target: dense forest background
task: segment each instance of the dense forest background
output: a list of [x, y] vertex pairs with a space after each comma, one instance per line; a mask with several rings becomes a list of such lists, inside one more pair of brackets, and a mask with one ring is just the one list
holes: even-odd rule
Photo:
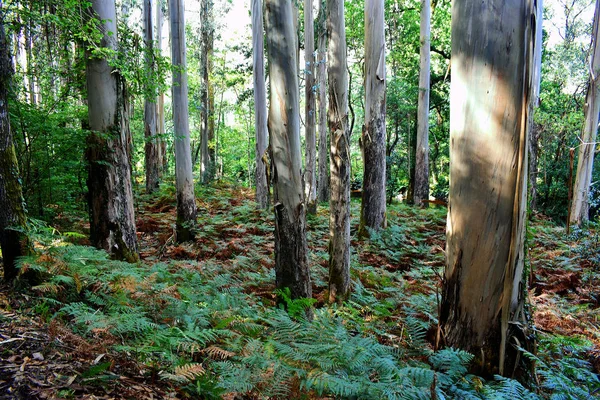
[[[568, 224], [583, 137], [595, 50], [594, 3], [589, 0], [546, 0], [543, 7], [539, 93], [528, 133], [526, 228], [521, 232], [527, 253], [518, 292], [524, 295], [523, 321], [511, 320], [506, 366], [502, 349], [492, 357], [446, 338], [444, 310], [451, 300], [446, 235], [450, 190], [452, 47], [452, 2], [445, 0], [430, 1], [430, 44], [426, 157], [428, 194], [420, 198], [420, 98], [422, 94], [423, 0], [301, 2], [221, 0], [123, 0], [100, 2], [116, 10], [116, 18], [96, 18], [96, 4], [77, 0], [1, 1], [3, 60], [10, 60], [10, 69], [0, 66], [2, 81], [27, 223], [15, 228], [27, 238], [25, 257], [17, 259], [19, 278], [2, 286], [0, 330], [0, 398], [201, 398], [498, 399], [511, 398], [590, 399], [600, 396], [599, 267], [600, 166], [592, 164], [588, 221]], [[275, 149], [277, 116], [269, 114], [270, 149], [257, 132], [268, 123], [257, 107], [257, 79], [266, 83], [267, 110], [276, 89], [273, 32], [287, 34], [297, 62], [282, 87], [295, 81], [299, 147], [289, 140], [289, 162], [301, 164], [301, 197], [306, 200], [306, 220], [287, 226], [284, 221], [288, 197], [277, 184], [285, 174]], [[383, 7], [383, 38], [385, 83], [382, 150], [385, 154], [384, 217], [379, 226], [365, 226], [365, 200], [374, 168], [365, 161], [366, 137], [371, 141], [368, 100], [370, 53], [366, 41], [375, 30], [364, 20], [376, 2]], [[329, 181], [329, 151], [338, 112], [345, 109], [331, 77], [325, 84], [325, 70], [331, 71], [325, 51], [325, 32], [335, 32], [334, 6], [340, 10], [346, 48], [343, 73], [347, 74], [347, 145], [348, 201], [343, 200], [344, 172], [331, 170], [331, 192], [321, 190]], [[105, 61], [115, 81], [119, 140], [93, 126], [94, 101], [105, 97], [93, 89], [90, 60]], [[118, 221], [131, 208], [133, 248], [125, 241], [103, 245], [95, 207], [101, 202], [114, 203]], [[112, 167], [105, 154], [119, 153], [123, 156], [113, 196], [93, 189], [114, 178], [102, 169]], [[341, 241], [346, 283], [334, 282], [336, 234], [348, 227], [348, 236]], [[303, 288], [284, 284], [289, 275], [311, 273]], [[258, 7], [264, 12], [265, 33], [253, 39]], [[258, 197], [264, 173], [273, 183], [265, 203]], [[282, 14], [275, 4], [291, 11], [289, 29], [276, 26]], [[284, 246], [306, 247], [298, 262]], [[505, 340], [490, 336], [492, 347], [506, 349]], [[106, 35], [106, 23], [116, 22], [116, 31]], [[293, 227], [295, 240], [280, 240]], [[337, 107], [326, 122], [326, 105]], [[327, 149], [323, 157], [308, 149]], [[187, 172], [182, 153], [191, 159]], [[125, 201], [128, 184], [133, 198]]]

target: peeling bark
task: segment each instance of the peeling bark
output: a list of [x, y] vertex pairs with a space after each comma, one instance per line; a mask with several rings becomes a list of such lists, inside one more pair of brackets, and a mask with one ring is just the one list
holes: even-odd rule
[[[90, 240], [95, 247], [104, 249], [117, 258], [133, 262], [138, 261], [137, 244], [129, 159], [127, 149], [129, 126], [125, 82], [118, 72], [111, 67], [105, 58], [93, 58], [87, 53], [87, 80], [89, 125], [91, 132], [87, 139], [86, 157], [89, 168], [87, 181], [90, 211]], [[93, 11], [98, 19], [99, 26], [104, 35], [99, 46], [117, 49], [115, 1], [93, 0], [92, 5]]]
[[533, 40], [535, 28], [532, 24], [535, 7], [532, 0], [493, 0], [483, 5], [465, 0], [455, 0], [452, 11], [452, 61], [450, 149], [450, 189], [447, 232], [447, 261], [443, 284], [440, 323], [446, 344], [469, 351], [475, 356], [474, 371], [482, 375], [523, 373], [525, 357], [519, 357], [514, 343], [531, 350], [533, 341], [525, 308], [526, 286], [523, 281], [524, 253], [524, 223], [526, 215], [527, 163], [527, 128], [528, 100], [530, 95]]
[[278, 288], [290, 288], [292, 298], [305, 298], [312, 297], [312, 292], [308, 262], [308, 250], [306, 238], [305, 208], [302, 175], [299, 106], [299, 89], [297, 71], [296, 35], [291, 0], [266, 0], [266, 32], [269, 62], [270, 100], [268, 123], [273, 164], [273, 179], [275, 210], [275, 255], [276, 283]]
[[329, 276], [329, 302], [342, 302], [348, 298], [350, 291], [350, 156], [349, 152], [350, 140], [350, 132], [348, 128], [348, 85], [346, 41], [344, 15], [344, 0], [328, 0], [327, 4], [328, 16], [327, 26], [328, 46], [328, 67], [329, 99], [328, 122], [330, 134], [330, 182], [331, 188], [330, 209]]
[[366, 0], [365, 5], [365, 123], [362, 133], [362, 145], [364, 164], [363, 185], [359, 236], [369, 236], [367, 228], [378, 230], [386, 227], [386, 126], [385, 122], [386, 110], [386, 77], [385, 54], [384, 17], [384, 0]]
[[173, 72], [173, 84], [172, 89], [175, 142], [175, 165], [177, 200], [177, 220], [176, 224], [177, 242], [183, 242], [193, 239], [197, 211], [195, 201], [190, 142], [189, 125], [188, 87], [187, 80], [184, 8], [183, 0], [169, 0], [169, 5], [171, 32], [171, 41], [172, 63], [175, 68]]

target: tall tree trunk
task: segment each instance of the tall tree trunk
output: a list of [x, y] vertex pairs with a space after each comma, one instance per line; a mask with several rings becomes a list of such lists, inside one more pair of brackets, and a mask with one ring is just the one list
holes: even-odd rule
[[312, 214], [316, 213], [316, 204], [317, 198], [316, 187], [317, 185], [316, 178], [316, 99], [314, 49], [314, 31], [313, 0], [305, 0], [304, 5], [304, 26], [305, 64], [304, 68], [305, 76], [305, 131], [306, 153], [306, 165], [304, 177], [306, 188], [305, 188], [307, 208], [308, 212]]
[[301, 172], [302, 166], [300, 137], [299, 92], [297, 69], [296, 33], [294, 28], [292, 0], [266, 0], [266, 32], [269, 62], [270, 96], [270, 104], [268, 122], [273, 164], [273, 176], [275, 211], [275, 240], [276, 284], [278, 288], [290, 288], [291, 296], [295, 298], [312, 296], [312, 292], [307, 253], [305, 207]]
[[[167, 143], [164, 136], [165, 134], [164, 98], [164, 94], [161, 90], [158, 97], [157, 108], [157, 130], [159, 137], [159, 173], [160, 177], [167, 167], [167, 161], [166, 151]], [[162, 43], [163, 43], [162, 39], [163, 21], [164, 18], [162, 6], [162, 0], [157, 1], [156, 19], [157, 33], [157, 47], [160, 54], [162, 54], [163, 48]]]
[[414, 200], [414, 204], [418, 206], [426, 205], [427, 203], [422, 204], [422, 200], [429, 200], [429, 104], [430, 82], [430, 23], [431, 15], [430, 0], [421, 0], [420, 41], [420, 62], [419, 85], [417, 120], [417, 133], [415, 167]]
[[156, 135], [157, 131], [157, 115], [156, 94], [154, 51], [153, 18], [152, 9], [152, 0], [144, 0], [143, 7], [144, 17], [144, 28], [146, 47], [146, 57], [147, 79], [145, 91], [144, 125], [145, 127], [145, 158], [146, 180], [146, 192], [151, 193], [159, 187], [159, 146]]
[[[133, 262], [138, 260], [136, 235], [130, 167], [127, 149], [127, 141], [129, 126], [124, 80], [117, 71], [110, 66], [105, 58], [94, 58], [87, 52], [87, 79], [89, 126], [91, 132], [88, 137], [86, 156], [89, 165], [88, 182], [87, 180], [90, 212], [90, 232], [92, 245], [108, 251], [118, 258]], [[95, 0], [91, 3], [93, 11], [96, 15], [103, 36], [99, 46], [117, 51], [117, 27], [115, 1]]]
[[318, 173], [317, 196], [319, 202], [325, 202], [329, 200], [329, 162], [327, 119], [326, 109], [327, 105], [327, 85], [326, 81], [327, 77], [326, 62], [327, 28], [326, 23], [327, 19], [326, 0], [317, 0], [319, 3], [319, 9], [317, 19], [318, 28], [317, 49], [317, 56], [318, 58], [316, 68], [318, 95], [319, 140], [318, 145]]
[[531, 79], [531, 62], [535, 27], [530, 17], [535, 11], [532, 0], [491, 0], [483, 6], [469, 0], [455, 0], [452, 6], [452, 61], [450, 151], [450, 188], [447, 233], [447, 262], [443, 285], [440, 322], [446, 345], [470, 351], [475, 357], [475, 370], [482, 374], [510, 374], [519, 369], [518, 360], [525, 361], [525, 357], [519, 357], [515, 343], [529, 350], [532, 339], [525, 310], [526, 285], [522, 284], [524, 260], [524, 226], [527, 196], [527, 118]]
[[194, 236], [193, 230], [196, 220], [197, 211], [195, 201], [190, 142], [188, 106], [188, 87], [186, 67], [186, 53], [184, 7], [183, 0], [169, 0], [169, 7], [171, 31], [171, 46], [172, 62], [174, 67], [172, 92], [174, 129], [176, 186], [177, 196], [177, 219], [176, 226], [177, 242], [192, 240]]
[[350, 133], [348, 125], [348, 85], [346, 41], [344, 14], [344, 0], [328, 0], [327, 4], [328, 14], [327, 30], [328, 42], [328, 69], [329, 99], [328, 122], [330, 133], [330, 180], [331, 188], [330, 211], [329, 274], [329, 302], [340, 302], [348, 298], [350, 291], [350, 156], [349, 152], [350, 140]]
[[256, 147], [255, 151], [256, 163], [256, 169], [255, 173], [256, 183], [256, 201], [260, 209], [266, 209], [269, 205], [269, 189], [268, 187], [266, 165], [263, 158], [267, 149], [268, 132], [267, 127], [266, 88], [264, 76], [264, 49], [263, 40], [264, 36], [262, 4], [262, 0], [252, 0], [251, 4], [252, 22], [253, 62], [254, 96], [255, 126]]
[[366, 0], [365, 5], [365, 123], [362, 132], [362, 147], [364, 159], [363, 185], [359, 236], [368, 236], [367, 228], [378, 230], [386, 226], [386, 126], [385, 122], [386, 108], [386, 83], [384, 17], [384, 0]]
[[534, 121], [534, 112], [539, 103], [539, 96], [541, 80], [542, 42], [543, 3], [543, 0], [536, 0], [536, 6], [537, 8], [535, 18], [536, 27], [535, 31], [532, 78], [532, 87], [528, 115], [528, 128], [530, 136], [529, 149], [529, 206], [531, 210], [535, 210], [537, 205], [537, 161], [539, 146], [538, 144], [541, 127], [536, 125]]
[[593, 51], [592, 58], [590, 63], [591, 67], [585, 110], [585, 123], [582, 135], [582, 142], [579, 148], [578, 155], [578, 161], [575, 184], [573, 191], [573, 199], [571, 207], [570, 223], [578, 225], [585, 223], [589, 220], [589, 191], [591, 184], [596, 141], [600, 108], [600, 38], [599, 34], [600, 4], [600, 0], [597, 0], [594, 17], [592, 37], [592, 47]]
[[202, 183], [207, 183], [214, 178], [214, 159], [211, 159], [209, 151], [209, 115], [212, 111], [209, 102], [209, 86], [210, 82], [209, 77], [209, 66], [212, 47], [212, 32], [213, 28], [212, 13], [212, 0], [201, 0], [200, 13], [201, 37], [200, 65], [202, 78], [200, 98], [201, 108], [201, 177]]
[[[29, 240], [26, 234], [26, 216], [25, 207], [16, 155], [13, 143], [8, 106], [8, 94], [12, 79], [12, 63], [3, 23], [0, 19], [0, 248], [2, 252], [2, 260], [4, 267], [4, 280], [9, 281], [17, 277], [16, 258], [28, 254], [30, 250]], [[0, 11], [2, 11], [2, 1], [0, 0]]]

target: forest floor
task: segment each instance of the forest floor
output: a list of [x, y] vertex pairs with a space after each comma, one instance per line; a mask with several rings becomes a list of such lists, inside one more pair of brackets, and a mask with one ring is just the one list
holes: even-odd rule
[[[174, 242], [175, 196], [172, 188], [163, 188], [157, 196], [138, 195], [136, 215], [141, 263], [134, 265], [108, 260], [102, 253], [85, 247], [89, 230], [84, 218], [62, 214], [52, 228], [39, 225], [35, 234], [37, 255], [23, 261], [22, 270], [33, 269], [45, 278], [39, 285], [17, 291], [5, 286], [0, 289], [0, 399], [78, 399], [249, 398], [391, 398], [396, 395], [385, 384], [380, 364], [387, 370], [398, 368], [395, 377], [405, 374], [425, 398], [455, 393], [445, 398], [461, 398], [456, 390], [472, 390], [477, 398], [491, 398], [492, 389], [462, 372], [459, 380], [445, 384], [441, 377], [454, 376], [435, 357], [438, 306], [444, 262], [446, 208], [418, 209], [397, 203], [388, 209], [388, 229], [366, 241], [352, 240], [353, 296], [343, 308], [325, 305], [328, 271], [328, 208], [319, 205], [318, 213], [307, 220], [314, 303], [292, 301], [274, 290], [272, 214], [255, 210], [251, 191], [226, 185], [198, 189], [197, 196], [199, 230], [195, 241], [179, 245]], [[540, 338], [536, 395], [545, 399], [557, 383], [583, 386], [583, 392], [567, 387], [560, 389], [575, 394], [573, 398], [591, 398], [599, 394], [596, 384], [600, 367], [600, 239], [597, 230], [577, 231], [567, 236], [562, 228], [538, 214], [529, 222], [527, 240], [530, 277], [529, 295], [532, 317]], [[304, 321], [302, 308], [312, 304], [315, 310], [315, 322]], [[357, 231], [359, 202], [353, 203], [352, 235]], [[276, 307], [278, 294], [287, 302], [290, 316]], [[465, 360], [461, 354], [451, 367], [460, 369]], [[427, 368], [439, 374], [427, 381]]]

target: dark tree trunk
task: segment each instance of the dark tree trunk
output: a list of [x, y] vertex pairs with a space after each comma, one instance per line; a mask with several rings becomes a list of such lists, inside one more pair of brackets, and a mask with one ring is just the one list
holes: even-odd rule
[[146, 180], [146, 192], [151, 193], [159, 187], [160, 163], [159, 143], [157, 139], [157, 114], [155, 74], [153, 22], [152, 5], [152, 0], [144, 0], [144, 5], [143, 9], [144, 15], [144, 24], [146, 48], [146, 63], [147, 73], [146, 96], [144, 112], [145, 140], [145, 158]]
[[326, 14], [326, 8], [322, 2], [319, 6], [319, 11], [317, 17], [317, 64], [316, 69], [318, 92], [318, 112], [319, 124], [318, 129], [319, 133], [318, 150], [318, 173], [317, 198], [319, 202], [325, 202], [329, 200], [329, 147], [327, 125], [327, 115], [326, 111], [327, 101], [327, 95], [326, 46], [327, 39]]
[[[0, 20], [0, 246], [4, 268], [4, 280], [9, 281], [17, 277], [16, 258], [26, 255], [30, 252], [29, 240], [26, 233], [26, 220], [25, 205], [23, 197], [17, 159], [13, 143], [8, 107], [8, 94], [12, 79], [12, 63], [7, 40], [5, 34], [3, 21]], [[0, 11], [2, 11], [2, 4], [0, 0]]]

